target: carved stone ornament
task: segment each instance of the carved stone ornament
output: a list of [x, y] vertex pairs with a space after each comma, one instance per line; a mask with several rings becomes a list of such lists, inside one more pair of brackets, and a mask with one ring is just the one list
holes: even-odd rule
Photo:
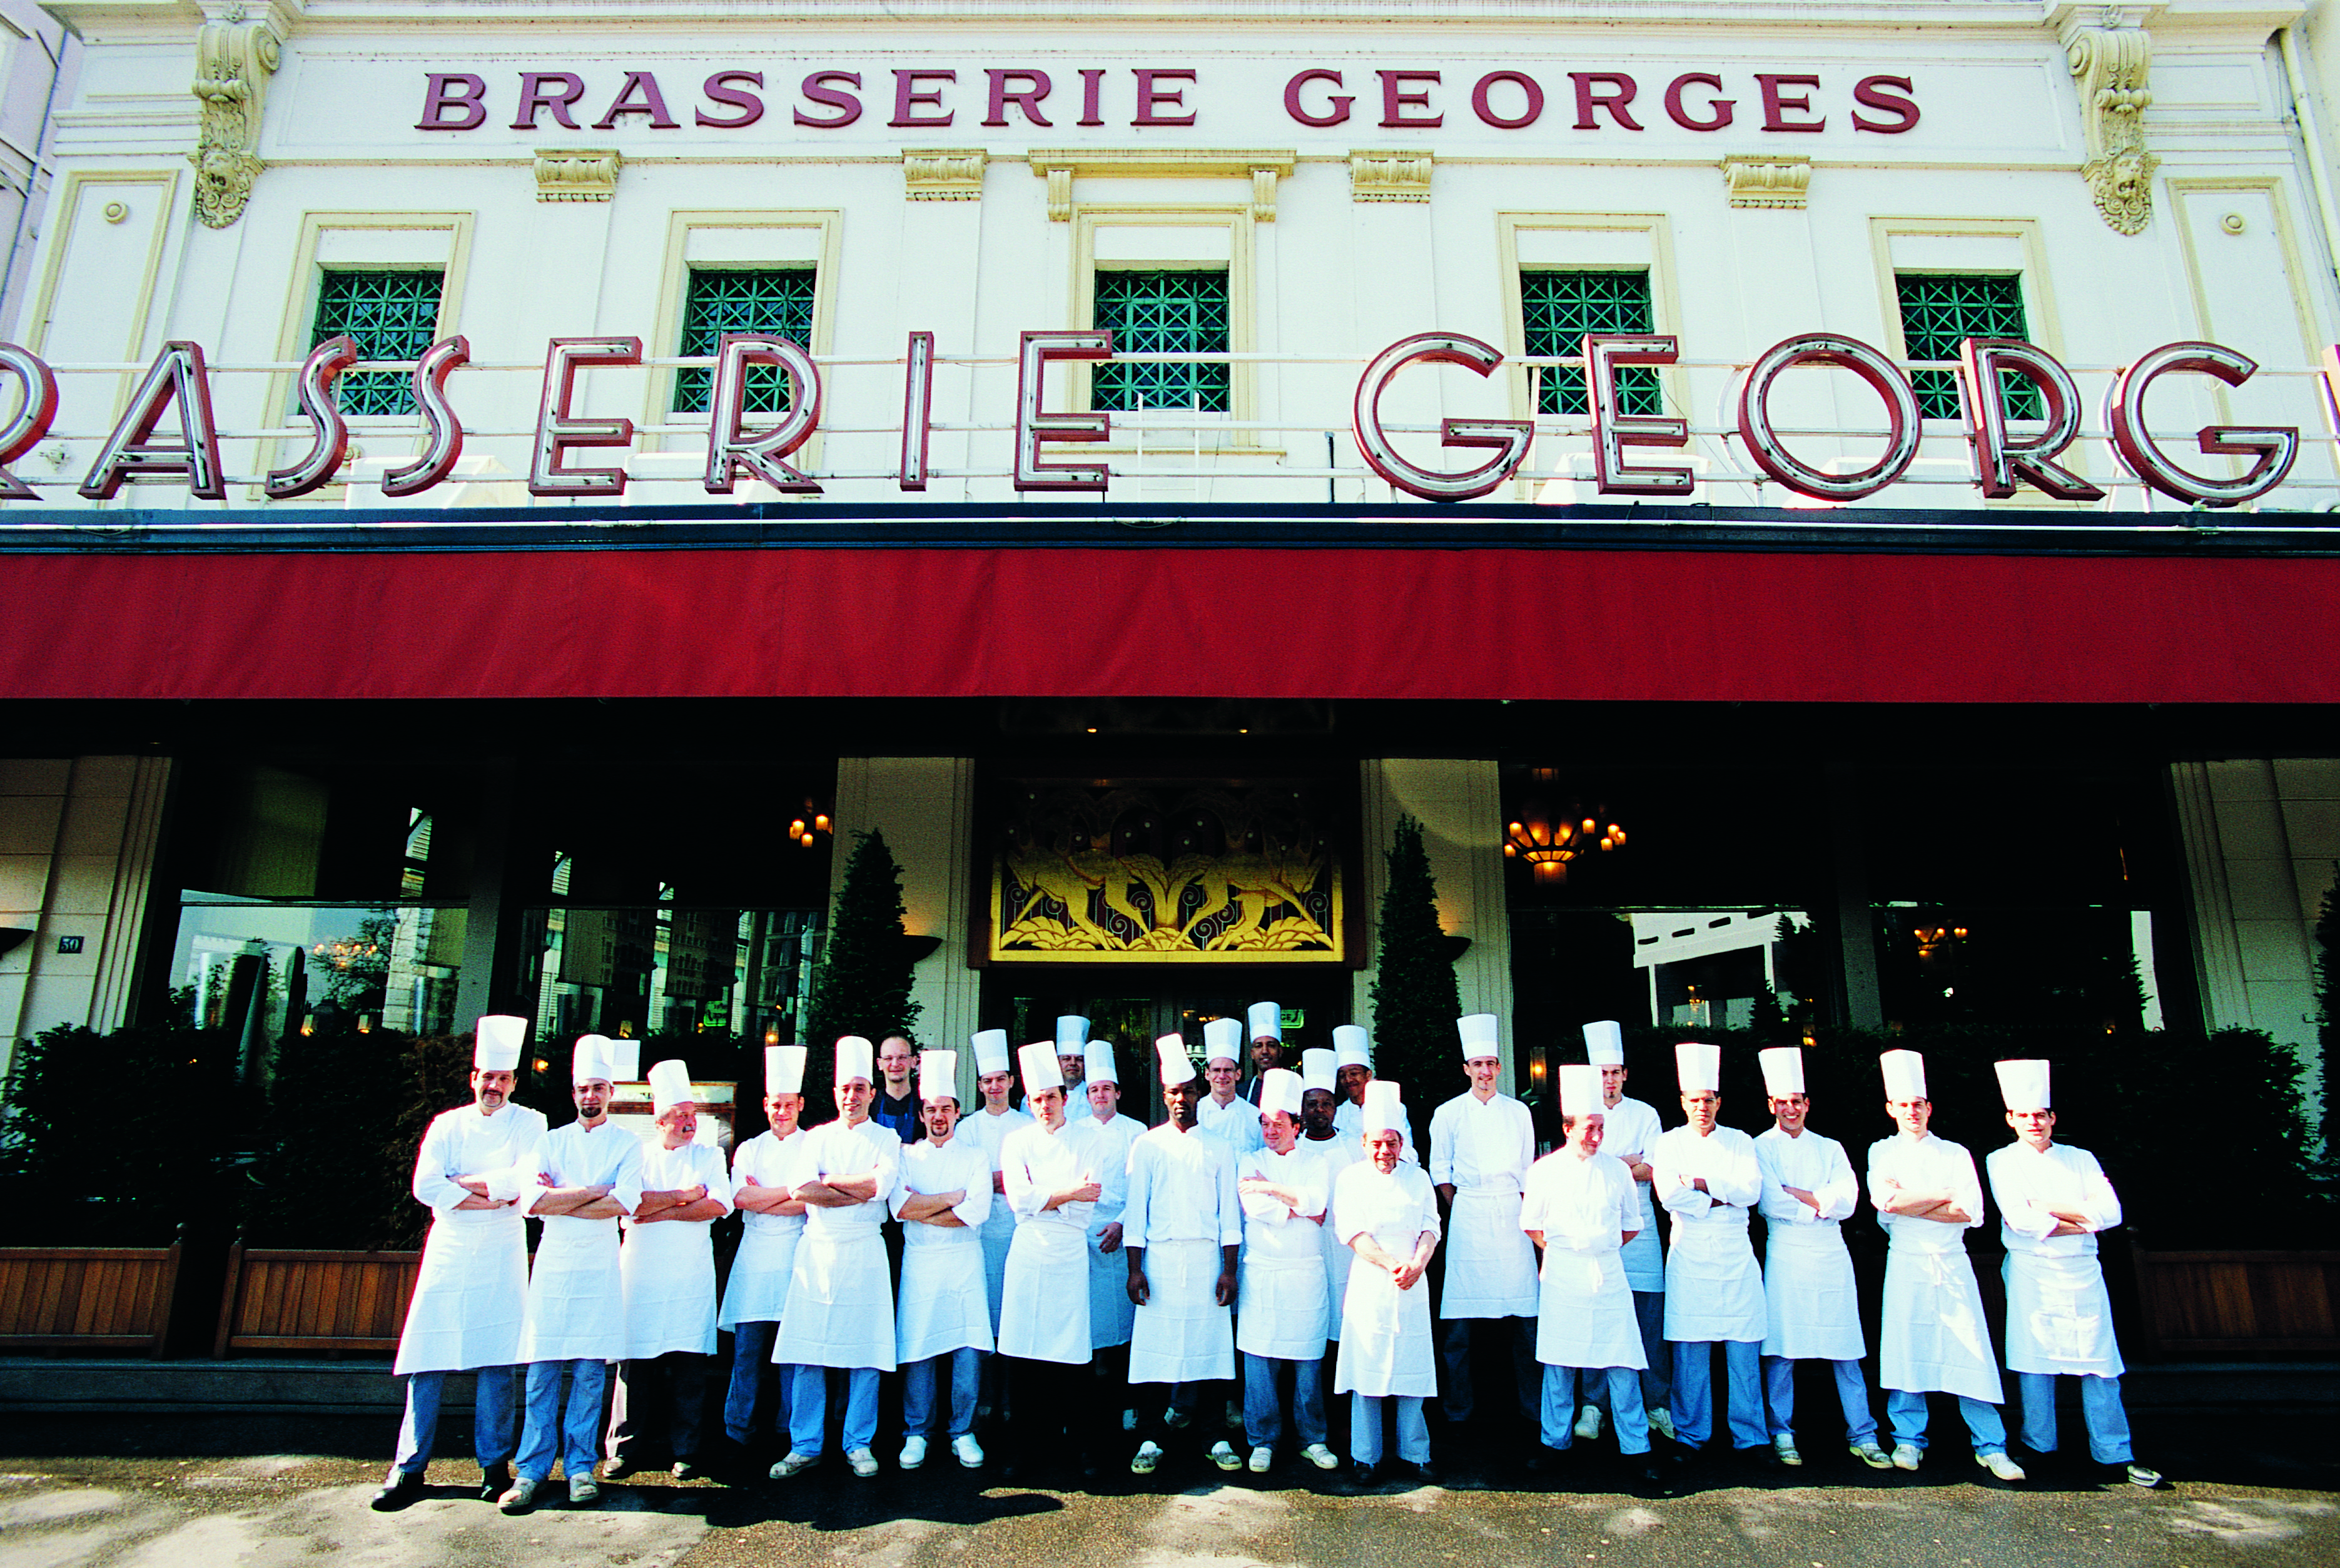
[[1395, 202], [1425, 203], [1430, 200], [1433, 155], [1427, 151], [1352, 151], [1350, 155], [1353, 202]]
[[2147, 84], [2152, 54], [2150, 35], [2141, 26], [2121, 25], [2129, 19], [2116, 6], [2099, 13], [2100, 26], [2067, 25], [2063, 35], [2069, 67], [2077, 82], [2087, 155], [2082, 170], [2104, 221], [2120, 233], [2134, 235], [2143, 231], [2151, 217], [2152, 179], [2159, 160], [2147, 150], [2143, 114], [2153, 100]]
[[613, 199], [621, 155], [613, 149], [538, 149], [534, 155], [534, 174], [539, 202], [608, 202]]
[[1274, 221], [1277, 181], [1293, 174], [1297, 154], [1291, 150], [1154, 148], [1122, 149], [1091, 148], [1084, 149], [1035, 149], [1026, 155], [1034, 174], [1046, 178], [1047, 210], [1052, 222], [1070, 222], [1074, 209], [1074, 183], [1076, 177], [1242, 179], [1249, 181], [1248, 217], [1256, 222]]
[[196, 72], [191, 89], [200, 106], [197, 147], [187, 155], [195, 172], [193, 211], [203, 225], [218, 229], [232, 225], [242, 215], [263, 164], [256, 153], [266, 87], [281, 61], [282, 26], [272, 12], [253, 20], [239, 0], [199, 28], [196, 43]]
[[1749, 157], [1724, 158], [1721, 166], [1726, 178], [1729, 204], [1736, 208], [1773, 208], [1805, 209], [1813, 166], [1808, 159]]
[[907, 199], [914, 201], [979, 201], [987, 155], [984, 151], [927, 150], [905, 150], [903, 160]]

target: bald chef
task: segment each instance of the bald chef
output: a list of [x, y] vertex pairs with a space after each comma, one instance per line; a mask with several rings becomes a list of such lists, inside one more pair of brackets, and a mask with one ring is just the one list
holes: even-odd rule
[[[906, 1229], [901, 1297], [897, 1315], [897, 1357], [903, 1369], [905, 1443], [897, 1462], [905, 1471], [921, 1467], [937, 1428], [941, 1426], [963, 1468], [979, 1468], [985, 1457], [973, 1434], [982, 1360], [993, 1348], [979, 1233], [992, 1206], [989, 1161], [980, 1146], [958, 1136], [957, 1052], [928, 1049], [919, 1055], [918, 1090], [925, 1136], [906, 1150], [891, 1210]], [[937, 1408], [937, 1373], [947, 1371], [947, 1407]]]
[[1017, 1218], [1004, 1279], [997, 1354], [1011, 1364], [1012, 1434], [1006, 1476], [1010, 1479], [1052, 1457], [1076, 1458], [1086, 1472], [1095, 1470], [1092, 1423], [1097, 1406], [1095, 1391], [1055, 1372], [1058, 1367], [1089, 1367], [1092, 1355], [1086, 1233], [1101, 1188], [1097, 1141], [1090, 1124], [1066, 1122], [1062, 1070], [1052, 1041], [1021, 1047], [1018, 1055], [1027, 1107], [1035, 1123], [1009, 1136], [1001, 1151], [1005, 1198]]
[[1474, 1410], [1471, 1363], [1474, 1332], [1483, 1329], [1507, 1342], [1513, 1372], [1512, 1382], [1522, 1417], [1532, 1424], [1538, 1418], [1533, 1392], [1539, 1381], [1531, 1325], [1540, 1308], [1534, 1249], [1519, 1226], [1521, 1196], [1526, 1172], [1536, 1156], [1532, 1116], [1524, 1105], [1495, 1087], [1500, 1068], [1497, 1016], [1480, 1013], [1456, 1021], [1471, 1089], [1439, 1107], [1431, 1123], [1430, 1177], [1448, 1214], [1446, 1269], [1439, 1315], [1444, 1323], [1441, 1350], [1447, 1375], [1443, 1402], [1450, 1423], [1470, 1421]]
[[1776, 1456], [1786, 1466], [1802, 1464], [1793, 1434], [1794, 1365], [1800, 1359], [1829, 1364], [1846, 1423], [1849, 1451], [1872, 1468], [1890, 1468], [1890, 1459], [1876, 1443], [1877, 1426], [1862, 1367], [1866, 1352], [1851, 1262], [1841, 1236], [1841, 1224], [1858, 1206], [1859, 1184], [1841, 1145], [1810, 1130], [1801, 1048], [1787, 1047], [1762, 1049], [1759, 1058], [1774, 1126], [1754, 1140], [1764, 1188], [1759, 1206], [1766, 1220], [1765, 1294], [1768, 1323], [1762, 1354], [1770, 1429]]
[[633, 1213], [642, 1196], [642, 1141], [608, 1118], [612, 1071], [610, 1042], [600, 1035], [580, 1037], [572, 1053], [572, 1096], [577, 1119], [545, 1135], [523, 1168], [530, 1186], [523, 1206], [544, 1222], [529, 1283], [519, 1356], [527, 1365], [525, 1425], [512, 1485], [498, 1501], [503, 1513], [522, 1514], [531, 1508], [559, 1452], [572, 1504], [590, 1503], [600, 1496], [595, 1474], [608, 1364], [621, 1359], [627, 1351], [618, 1220]]
[[[1174, 1033], [1156, 1039], [1156, 1049], [1167, 1120], [1138, 1138], [1131, 1147], [1123, 1245], [1127, 1261], [1127, 1295], [1135, 1306], [1128, 1381], [1172, 1384], [1164, 1426], [1177, 1431], [1193, 1425], [1205, 1384], [1231, 1382], [1235, 1371], [1231, 1309], [1235, 1303], [1243, 1229], [1233, 1154], [1225, 1141], [1199, 1131], [1197, 1111], [1203, 1096], [1183, 1037]], [[1164, 1456], [1161, 1443], [1149, 1434], [1130, 1463], [1133, 1474], [1150, 1474]], [[1237, 1469], [1243, 1462], [1222, 1438], [1212, 1444], [1208, 1456], [1222, 1470]]]
[[1719, 1125], [1720, 1047], [1687, 1042], [1676, 1046], [1677, 1073], [1687, 1125], [1662, 1133], [1649, 1156], [1654, 1189], [1671, 1219], [1666, 1276], [1665, 1337], [1673, 1349], [1672, 1421], [1678, 1441], [1694, 1452], [1707, 1443], [1713, 1428], [1712, 1350], [1722, 1345], [1728, 1376], [1728, 1417], [1732, 1447], [1742, 1452], [1769, 1444], [1760, 1390], [1760, 1355], [1766, 1330], [1766, 1298], [1749, 1236], [1749, 1216], [1761, 1195], [1760, 1167], [1748, 1135]]
[[[1623, 1093], [1630, 1073], [1624, 1064], [1621, 1025], [1613, 1019], [1581, 1025], [1588, 1062], [1600, 1069], [1603, 1097], [1603, 1152], [1623, 1164], [1635, 1182], [1641, 1225], [1622, 1254], [1648, 1365], [1640, 1377], [1643, 1407], [1651, 1429], [1670, 1440], [1674, 1434], [1670, 1410], [1671, 1355], [1664, 1338], [1664, 1263], [1660, 1242], [1648, 1156], [1663, 1127], [1654, 1107]], [[1585, 1401], [1579, 1416], [1575, 1435], [1589, 1440], [1597, 1438], [1608, 1399], [1605, 1384]]]
[[[806, 1206], [792, 1196], [788, 1172], [803, 1134], [799, 1126], [804, 1104], [801, 1087], [808, 1048], [801, 1044], [764, 1047], [766, 1130], [734, 1149], [730, 1199], [743, 1217], [743, 1232], [724, 1291], [717, 1326], [734, 1335], [733, 1358], [724, 1411], [727, 1437], [742, 1450], [753, 1440], [755, 1409], [773, 1353], [793, 1271], [795, 1254], [805, 1226]], [[786, 1433], [793, 1367], [781, 1365], [777, 1373], [777, 1431]]]
[[620, 1368], [609, 1433], [610, 1476], [616, 1477], [641, 1468], [644, 1428], [660, 1425], [655, 1408], [663, 1394], [667, 1455], [677, 1480], [701, 1474], [699, 1438], [709, 1364], [717, 1347], [716, 1282], [711, 1243], [711, 1222], [731, 1212], [731, 1184], [721, 1150], [710, 1141], [701, 1141], [688, 1067], [680, 1059], [656, 1062], [649, 1071], [655, 1133], [644, 1141], [641, 1199], [623, 1226], [622, 1265], [628, 1355]]
[[1236, 1340], [1244, 1368], [1244, 1420], [1252, 1474], [1268, 1473], [1286, 1430], [1279, 1384], [1287, 1374], [1292, 1384], [1291, 1429], [1304, 1459], [1320, 1470], [1336, 1469], [1338, 1460], [1329, 1446], [1323, 1392], [1324, 1360], [1331, 1324], [1322, 1239], [1331, 1177], [1324, 1162], [1299, 1144], [1304, 1085], [1299, 1073], [1277, 1067], [1263, 1075], [1260, 1116], [1264, 1147], [1243, 1156], [1236, 1165], [1237, 1190], [1244, 1218]]
[[828, 1368], [848, 1374], [841, 1446], [854, 1475], [870, 1479], [880, 1468], [871, 1448], [877, 1432], [878, 1373], [896, 1368], [895, 1305], [881, 1226], [899, 1181], [902, 1145], [895, 1132], [872, 1119], [874, 1049], [866, 1037], [845, 1036], [835, 1046], [834, 1095], [839, 1116], [808, 1132], [798, 1151], [790, 1177], [792, 1195], [808, 1205], [806, 1231], [799, 1245], [773, 1359], [796, 1365], [789, 1402], [790, 1451], [770, 1471], [771, 1479], [789, 1479], [818, 1463], [826, 1440]]
[[2001, 1212], [2008, 1312], [2006, 1365], [2018, 1377], [2024, 1444], [2038, 1454], [2052, 1454], [2057, 1446], [2054, 1382], [2059, 1374], [2077, 1378], [2092, 1460], [2143, 1487], [2158, 1486], [2160, 1473], [2136, 1462], [2118, 1382], [2125, 1367], [2113, 1335], [2108, 1298], [2097, 1256], [2099, 1234], [2121, 1223], [2120, 1203], [2095, 1156], [2055, 1140], [2048, 1062], [2028, 1058], [1995, 1064], [2009, 1123], [2018, 1139], [1986, 1156], [1992, 1194]]
[[390, 1511], [419, 1497], [434, 1441], [445, 1376], [451, 1371], [477, 1370], [473, 1442], [482, 1474], [481, 1496], [491, 1502], [511, 1484], [510, 1464], [517, 1441], [518, 1346], [528, 1285], [525, 1226], [517, 1201], [523, 1192], [521, 1166], [546, 1131], [544, 1116], [510, 1102], [528, 1023], [518, 1017], [486, 1016], [476, 1023], [471, 1103], [434, 1117], [421, 1142], [411, 1192], [433, 1216], [392, 1372], [407, 1379], [405, 1411], [391, 1473], [371, 1503], [377, 1511]]

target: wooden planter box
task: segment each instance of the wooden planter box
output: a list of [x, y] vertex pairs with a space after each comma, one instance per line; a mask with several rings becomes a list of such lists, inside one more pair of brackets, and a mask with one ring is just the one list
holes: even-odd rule
[[231, 1249], [213, 1348], [214, 1357], [224, 1358], [240, 1352], [301, 1352], [329, 1355], [394, 1353], [419, 1270], [421, 1253], [246, 1248], [240, 1245]]
[[133, 1353], [162, 1357], [182, 1249], [175, 1244], [166, 1248], [0, 1248], [0, 1349]]
[[2340, 1354], [2340, 1252], [2204, 1251], [2156, 1253], [2132, 1248], [2140, 1311], [2150, 1355], [2227, 1358], [2325, 1356]]

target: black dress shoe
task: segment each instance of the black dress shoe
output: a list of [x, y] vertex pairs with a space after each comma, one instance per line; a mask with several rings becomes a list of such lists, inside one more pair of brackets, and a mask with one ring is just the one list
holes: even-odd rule
[[1381, 1478], [1378, 1464], [1360, 1461], [1353, 1464], [1353, 1472], [1355, 1484], [1361, 1486], [1373, 1486], [1379, 1484]]
[[1408, 1463], [1407, 1468], [1416, 1478], [1424, 1483], [1434, 1483], [1437, 1477], [1437, 1473], [1433, 1463], [1429, 1462]]
[[481, 1475], [480, 1497], [482, 1502], [495, 1503], [512, 1485], [512, 1474], [509, 1465], [500, 1464], [484, 1469]]
[[393, 1512], [420, 1499], [424, 1491], [423, 1478], [421, 1473], [400, 1471], [370, 1498], [370, 1507], [376, 1512]]

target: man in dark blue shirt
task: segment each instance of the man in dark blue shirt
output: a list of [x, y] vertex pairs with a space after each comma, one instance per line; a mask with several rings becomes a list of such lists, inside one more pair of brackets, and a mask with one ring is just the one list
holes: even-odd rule
[[911, 1077], [917, 1051], [912, 1042], [901, 1035], [885, 1037], [879, 1047], [876, 1060], [880, 1077], [871, 1112], [872, 1119], [894, 1130], [905, 1146], [920, 1137], [919, 1100]]

